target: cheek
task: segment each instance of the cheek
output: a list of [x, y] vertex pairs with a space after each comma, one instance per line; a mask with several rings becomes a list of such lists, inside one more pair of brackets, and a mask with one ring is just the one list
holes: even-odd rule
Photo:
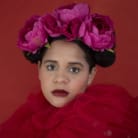
[[77, 80], [75, 82], [75, 79], [72, 85], [74, 85], [72, 87], [74, 92], [84, 92], [88, 85], [88, 79], [81, 79]]
[[41, 87], [42, 85], [45, 89], [49, 89], [52, 85], [51, 81], [49, 77], [42, 77], [40, 81]]
[[39, 74], [39, 78], [41, 86], [45, 87], [49, 85], [48, 84], [50, 81], [50, 76], [47, 74], [42, 70], [40, 70]]

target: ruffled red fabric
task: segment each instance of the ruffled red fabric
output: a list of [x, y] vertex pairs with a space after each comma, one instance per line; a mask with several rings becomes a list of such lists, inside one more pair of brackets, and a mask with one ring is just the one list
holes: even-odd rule
[[28, 100], [22, 107], [17, 110], [11, 118], [4, 123], [0, 125], [0, 138], [138, 138], [138, 98], [133, 98], [122, 88], [117, 86], [109, 85], [108, 86], [104, 85], [96, 85], [96, 86], [89, 87], [85, 93], [79, 96], [73, 101], [64, 107], [62, 108], [56, 108], [52, 106], [46, 101], [41, 93], [30, 96]]

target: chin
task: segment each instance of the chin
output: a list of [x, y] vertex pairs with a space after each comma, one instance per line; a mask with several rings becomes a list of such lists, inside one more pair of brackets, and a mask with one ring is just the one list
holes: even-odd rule
[[50, 103], [51, 105], [57, 108], [61, 108], [65, 106], [68, 102], [64, 103], [66, 102], [53, 102], [55, 103]]

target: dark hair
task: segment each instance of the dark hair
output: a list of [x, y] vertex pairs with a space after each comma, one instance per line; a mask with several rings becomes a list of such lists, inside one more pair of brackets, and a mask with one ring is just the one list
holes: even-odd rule
[[[72, 42], [76, 43], [84, 52], [85, 54], [85, 58], [87, 62], [89, 65], [89, 70], [91, 71], [92, 69], [96, 64], [103, 67], [107, 67], [113, 64], [115, 61], [116, 55], [115, 57], [115, 52], [111, 52], [106, 50], [102, 52], [94, 51], [81, 41], [79, 40], [73, 40]], [[41, 49], [36, 52], [38, 53], [33, 54], [25, 51], [23, 52], [25, 57], [32, 63], [36, 63], [37, 64], [39, 60], [41, 62], [45, 53], [46, 53], [47, 49], [46, 47], [42, 47]], [[62, 40], [66, 38], [62, 36], [61, 37], [53, 38], [49, 38], [48, 40], [50, 45], [53, 41], [58, 40]]]

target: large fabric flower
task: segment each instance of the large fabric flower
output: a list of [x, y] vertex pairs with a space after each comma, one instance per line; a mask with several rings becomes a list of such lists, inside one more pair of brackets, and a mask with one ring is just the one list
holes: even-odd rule
[[90, 14], [90, 9], [88, 5], [89, 4], [81, 3], [77, 3], [79, 4], [74, 4], [58, 8], [53, 13], [44, 15], [45, 16], [38, 17], [40, 16], [34, 16], [27, 21], [27, 22], [19, 34], [18, 47], [24, 51], [26, 51], [34, 54], [42, 47], [48, 42], [48, 38], [50, 37], [54, 37], [65, 36], [65, 38], [69, 41], [75, 40], [78, 39], [80, 40], [91, 48], [92, 50], [97, 51], [101, 51], [101, 52], [105, 50], [112, 49], [115, 45], [115, 37], [113, 25], [109, 17], [97, 14]]
[[78, 3], [80, 4], [73, 4], [62, 7], [59, 8], [54, 11], [55, 16], [62, 22], [65, 23], [67, 23], [76, 18], [84, 19], [86, 15], [87, 16], [90, 12], [90, 9], [88, 5], [89, 4], [82, 3]]
[[81, 24], [81, 22], [79, 18], [76, 18], [67, 23], [63, 25], [62, 33], [69, 41], [77, 39], [78, 35], [78, 31]]
[[49, 36], [53, 37], [57, 37], [61, 35], [61, 25], [60, 21], [51, 14], [47, 14], [43, 16], [42, 15], [41, 19], [40, 19], [45, 29]]
[[82, 22], [79, 32], [79, 37], [83, 39], [84, 43], [88, 45], [88, 46], [94, 50], [99, 51], [104, 51], [102, 50], [113, 48], [115, 44], [115, 37], [114, 30], [111, 20], [110, 21], [109, 17], [97, 14], [95, 14], [91, 15], [92, 16], [86, 18], [84, 22]]
[[77, 39], [80, 25], [81, 25], [81, 23], [85, 17], [86, 16], [90, 14], [90, 10], [88, 5], [83, 3], [78, 3], [80, 4], [73, 4], [62, 7], [59, 8], [55, 10], [53, 14], [57, 19], [60, 23], [62, 27], [61, 30], [61, 34], [65, 36], [69, 41]]
[[38, 16], [34, 16], [28, 20], [25, 25], [21, 31], [19, 35], [18, 46], [18, 47], [24, 51], [27, 51], [31, 53], [36, 53], [38, 49], [42, 47], [47, 41], [47, 35], [45, 30], [42, 24], [39, 20], [40, 17]]

